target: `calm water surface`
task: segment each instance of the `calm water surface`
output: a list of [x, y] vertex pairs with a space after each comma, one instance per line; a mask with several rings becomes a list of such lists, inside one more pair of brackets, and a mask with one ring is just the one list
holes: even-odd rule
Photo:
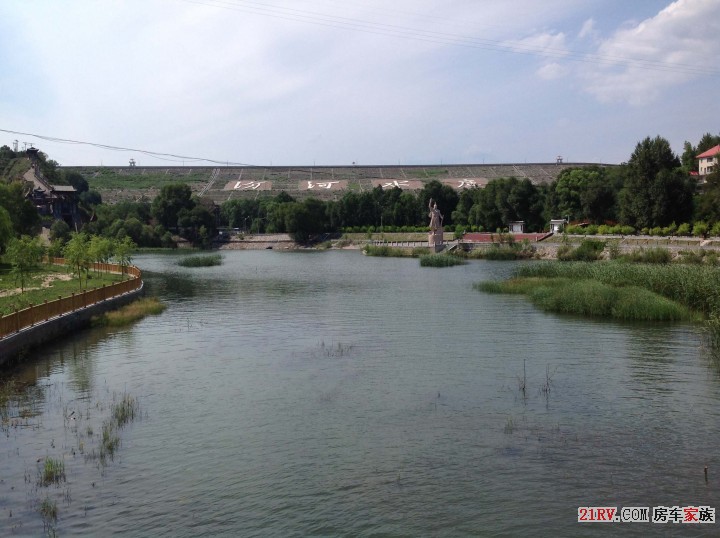
[[[720, 389], [720, 376], [701, 351], [701, 335], [696, 326], [616, 323], [544, 314], [520, 297], [488, 295], [472, 290], [473, 282], [507, 277], [515, 264], [479, 261], [448, 269], [419, 268], [418, 260], [367, 258], [356, 252], [289, 253], [223, 252], [223, 266], [199, 269], [179, 268], [176, 255], [141, 255], [134, 261], [144, 270], [149, 289], [167, 304], [166, 312], [121, 329], [93, 329], [39, 350], [13, 378], [27, 387], [13, 404], [0, 436], [0, 535], [37, 536], [45, 532], [37, 506], [46, 496], [57, 503], [59, 517], [53, 528], [59, 535], [192, 536], [464, 536], [719, 535], [718, 525], [703, 526], [642, 524], [578, 525], [577, 506], [720, 506]], [[125, 393], [138, 398], [142, 414], [120, 432], [121, 444], [113, 460], [104, 465], [92, 456], [112, 403]], [[48, 487], [37, 486], [39, 467], [46, 456], [65, 460], [67, 482]]]

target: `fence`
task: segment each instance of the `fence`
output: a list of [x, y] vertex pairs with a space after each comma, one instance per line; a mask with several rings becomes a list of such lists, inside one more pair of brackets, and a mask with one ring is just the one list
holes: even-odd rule
[[[129, 275], [130, 279], [77, 293], [73, 293], [67, 297], [61, 297], [56, 300], [43, 302], [4, 316], [0, 317], [0, 339], [26, 328], [55, 317], [70, 313], [105, 300], [140, 288], [142, 284], [141, 272], [137, 267], [106, 263], [94, 263], [91, 268], [100, 271], [125, 274]], [[63, 258], [52, 258], [48, 261], [53, 264], [62, 265], [67, 264]]]

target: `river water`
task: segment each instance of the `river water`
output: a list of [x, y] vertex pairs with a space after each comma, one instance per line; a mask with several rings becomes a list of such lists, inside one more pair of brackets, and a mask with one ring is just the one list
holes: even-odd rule
[[[697, 326], [677, 324], [634, 324], [592, 320], [542, 313], [521, 297], [483, 294], [471, 288], [475, 281], [508, 277], [515, 263], [479, 261], [448, 269], [420, 268], [417, 260], [368, 258], [355, 251], [301, 252], [229, 251], [219, 267], [196, 269], [177, 267], [178, 255], [148, 254], [136, 257], [150, 290], [167, 304], [166, 312], [121, 329], [94, 328], [36, 351], [12, 377], [24, 388], [12, 399], [0, 439], [0, 535], [35, 536], [47, 531], [61, 535], [186, 536], [477, 536], [650, 534], [708, 536], [720, 534], [718, 525], [632, 523], [578, 524], [578, 506], [720, 506], [720, 374], [701, 350], [701, 333]], [[103, 423], [122, 394], [138, 400], [140, 413], [119, 432], [121, 443], [113, 458], [102, 464], [96, 456]], [[38, 485], [39, 470], [47, 457], [64, 459], [66, 480], [51, 486]], [[43, 498], [57, 503], [57, 521], [44, 522], [38, 511]]]

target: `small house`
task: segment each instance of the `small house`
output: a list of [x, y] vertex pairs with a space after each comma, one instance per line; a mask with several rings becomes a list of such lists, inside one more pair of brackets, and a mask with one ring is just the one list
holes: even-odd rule
[[524, 233], [524, 221], [512, 221], [508, 223], [508, 227], [509, 233]]
[[566, 219], [552, 219], [550, 222], [550, 232], [553, 233], [562, 233], [564, 229], [566, 223]]
[[718, 163], [718, 159], [720, 158], [720, 145], [717, 145], [700, 154], [695, 158], [699, 160], [699, 175], [704, 176], [713, 172], [715, 167]]

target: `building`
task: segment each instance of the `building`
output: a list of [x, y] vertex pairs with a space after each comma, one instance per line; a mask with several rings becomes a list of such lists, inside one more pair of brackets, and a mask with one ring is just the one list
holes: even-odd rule
[[713, 172], [720, 156], [720, 145], [716, 145], [708, 150], [696, 156], [699, 161], [699, 176], [705, 176]]

